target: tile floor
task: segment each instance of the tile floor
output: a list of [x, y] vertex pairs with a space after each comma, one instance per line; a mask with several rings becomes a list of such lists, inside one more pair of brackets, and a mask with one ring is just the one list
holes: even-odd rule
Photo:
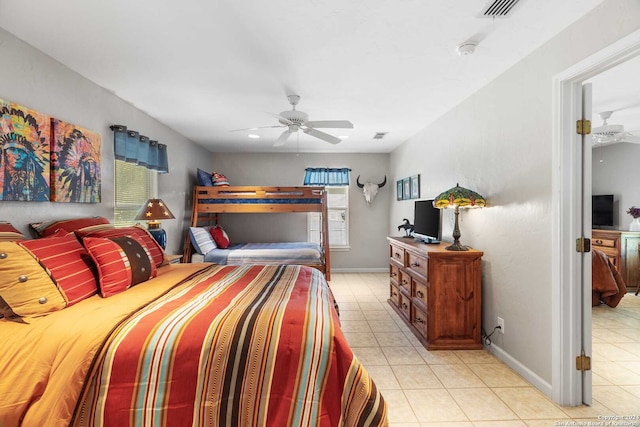
[[584, 422], [576, 425], [596, 425], [598, 415], [640, 415], [640, 298], [628, 293], [617, 308], [600, 307], [593, 309], [593, 405], [573, 408], [558, 406], [499, 360], [485, 350], [465, 351], [427, 351], [413, 335], [399, 317], [388, 305], [388, 276], [384, 273], [333, 273], [330, 285], [339, 304], [343, 331], [358, 358], [363, 362], [388, 404], [390, 425], [394, 427], [409, 426], [417, 427], [438, 426], [446, 427], [477, 426], [547, 426], [570, 425], [568, 421]]

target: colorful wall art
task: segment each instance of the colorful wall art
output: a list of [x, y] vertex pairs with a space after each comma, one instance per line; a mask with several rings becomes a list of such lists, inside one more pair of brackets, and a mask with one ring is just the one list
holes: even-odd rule
[[101, 167], [100, 134], [57, 119], [53, 119], [53, 141], [51, 179], [51, 200], [57, 202], [92, 203], [99, 203], [101, 199]]
[[51, 120], [49, 116], [5, 100], [0, 99], [0, 201], [48, 201], [50, 197], [50, 142]]

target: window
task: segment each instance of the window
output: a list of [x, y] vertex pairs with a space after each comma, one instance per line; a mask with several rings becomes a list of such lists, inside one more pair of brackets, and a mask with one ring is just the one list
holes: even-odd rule
[[137, 222], [134, 218], [141, 207], [149, 198], [157, 197], [157, 173], [145, 167], [119, 160], [115, 160], [115, 202], [114, 223], [116, 227], [133, 225]]
[[[327, 193], [328, 223], [329, 235], [329, 244], [331, 249], [349, 249], [349, 213], [348, 186], [325, 186]], [[308, 214], [308, 241], [319, 243], [321, 227], [320, 218], [320, 213], [313, 212]]]

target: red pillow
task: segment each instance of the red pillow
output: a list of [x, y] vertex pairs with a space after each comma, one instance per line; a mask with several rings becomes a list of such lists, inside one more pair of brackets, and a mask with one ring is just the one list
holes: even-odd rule
[[152, 235], [144, 228], [140, 226], [131, 226], [129, 227], [101, 229], [84, 231], [86, 230], [77, 230], [75, 233], [78, 239], [82, 240], [87, 237], [104, 237], [108, 238], [128, 236], [133, 236], [138, 240], [145, 244], [151, 255], [156, 267], [169, 263], [167, 259], [166, 261], [164, 251]]
[[16, 241], [25, 239], [25, 236], [10, 223], [5, 221], [0, 221], [0, 241]]
[[58, 220], [46, 222], [35, 223], [31, 223], [30, 226], [39, 237], [44, 237], [54, 234], [58, 229], [62, 229], [68, 232], [73, 232], [79, 229], [96, 226], [97, 225], [108, 225], [109, 221], [103, 217], [95, 216], [96, 217], [73, 218], [75, 219]]
[[59, 230], [51, 236], [40, 239], [19, 241], [19, 245], [27, 249], [45, 268], [47, 273], [55, 282], [64, 296], [68, 306], [75, 304], [97, 293], [97, 285], [95, 271], [95, 266], [89, 255], [78, 241], [73, 233], [69, 233], [63, 230]]
[[83, 239], [84, 244], [97, 266], [99, 275], [100, 293], [102, 297], [108, 297], [124, 291], [130, 287], [143, 282], [157, 275], [157, 269], [145, 244], [133, 237], [123, 236], [110, 238], [98, 237], [88, 237]]
[[229, 247], [230, 241], [228, 236], [221, 226], [217, 225], [210, 229], [210, 232], [218, 248], [225, 249]]

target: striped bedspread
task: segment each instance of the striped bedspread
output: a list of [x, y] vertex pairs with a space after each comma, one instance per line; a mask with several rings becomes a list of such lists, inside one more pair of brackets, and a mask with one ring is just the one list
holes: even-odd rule
[[211, 262], [222, 265], [237, 265], [250, 263], [263, 264], [310, 264], [322, 262], [322, 251], [318, 244], [310, 242], [276, 242], [274, 243], [243, 243], [232, 245], [226, 249], [222, 249], [216, 248], [207, 253], [204, 258], [204, 262]]
[[193, 280], [173, 289], [120, 323], [100, 349], [91, 366], [71, 423], [76, 426], [370, 426], [386, 425], [386, 408], [383, 398], [348, 345], [340, 329], [331, 293], [321, 274], [315, 269], [299, 266], [208, 266]]

